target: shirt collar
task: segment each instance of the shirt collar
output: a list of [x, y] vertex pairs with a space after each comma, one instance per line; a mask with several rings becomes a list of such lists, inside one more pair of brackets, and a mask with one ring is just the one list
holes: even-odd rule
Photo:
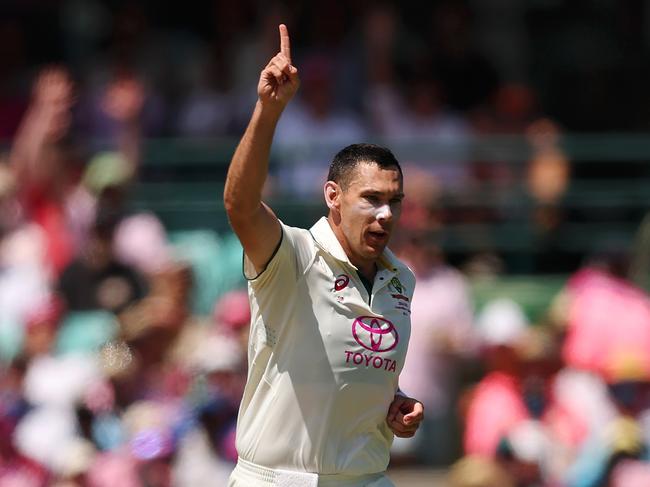
[[[348, 257], [331, 227], [326, 217], [322, 217], [311, 227], [310, 232], [318, 245], [335, 258], [357, 269], [350, 261]], [[379, 265], [395, 273], [404, 266], [396, 257], [390, 249], [386, 248], [378, 260]]]
[[322, 217], [311, 227], [310, 231], [313, 237], [318, 244], [322, 248], [331, 255], [338, 260], [353, 266], [331, 227], [326, 217]]

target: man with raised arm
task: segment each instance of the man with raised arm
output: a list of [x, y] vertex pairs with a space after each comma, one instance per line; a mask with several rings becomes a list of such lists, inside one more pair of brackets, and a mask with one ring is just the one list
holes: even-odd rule
[[398, 377], [405, 359], [410, 332], [410, 303], [415, 283], [413, 274], [386, 246], [399, 217], [403, 195], [402, 173], [398, 162], [388, 149], [368, 144], [355, 144], [342, 149], [334, 158], [323, 190], [329, 212], [309, 230], [285, 226], [261, 199], [275, 127], [283, 111], [299, 87], [298, 70], [292, 64], [287, 26], [280, 25], [280, 51], [261, 72], [258, 88], [258, 99], [251, 120], [230, 163], [224, 194], [225, 206], [231, 225], [244, 247], [244, 272], [249, 282], [251, 317], [248, 380], [240, 408], [237, 431], [238, 463], [231, 477], [229, 487], [284, 486], [384, 487], [393, 485], [385, 475], [393, 435], [411, 437], [423, 418], [423, 405], [398, 391]]

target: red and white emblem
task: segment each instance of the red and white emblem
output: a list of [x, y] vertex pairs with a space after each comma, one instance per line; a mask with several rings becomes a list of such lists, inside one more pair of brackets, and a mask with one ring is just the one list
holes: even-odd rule
[[345, 274], [342, 274], [338, 276], [337, 277], [334, 284], [334, 290], [336, 291], [340, 291], [344, 289], [348, 286], [350, 280], [349, 276]]

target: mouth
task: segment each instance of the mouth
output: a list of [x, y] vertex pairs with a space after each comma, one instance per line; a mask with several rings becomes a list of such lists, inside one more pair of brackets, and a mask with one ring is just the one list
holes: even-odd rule
[[388, 242], [389, 235], [388, 231], [383, 230], [368, 230], [367, 234], [369, 242], [374, 245], [382, 245]]

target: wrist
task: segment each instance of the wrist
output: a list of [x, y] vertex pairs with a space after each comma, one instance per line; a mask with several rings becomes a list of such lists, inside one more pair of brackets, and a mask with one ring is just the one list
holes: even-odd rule
[[255, 110], [267, 117], [271, 117], [280, 118], [281, 115], [286, 107], [287, 104], [279, 101], [273, 100], [265, 100], [261, 98], [258, 98]]
[[258, 121], [266, 124], [270, 124], [275, 126], [279, 120], [284, 110], [284, 106], [271, 102], [271, 103], [258, 100], [255, 107], [254, 112], [254, 118], [257, 118]]

